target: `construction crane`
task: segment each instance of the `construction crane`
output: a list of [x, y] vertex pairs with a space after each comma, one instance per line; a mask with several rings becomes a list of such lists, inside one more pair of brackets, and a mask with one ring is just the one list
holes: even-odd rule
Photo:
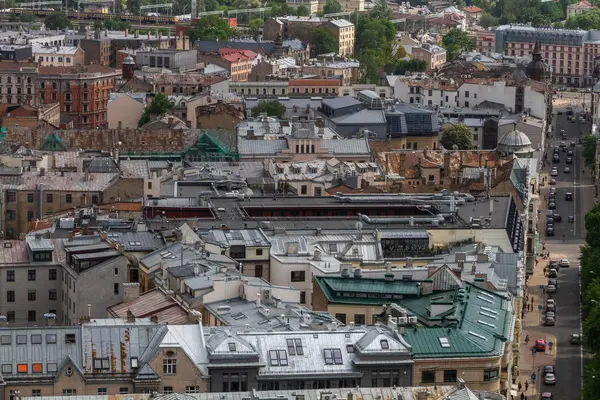
[[62, 0], [50, 0], [46, 1], [37, 1], [25, 3], [21, 3], [19, 4], [19, 8], [30, 8], [34, 9], [37, 8], [41, 8], [42, 6], [51, 5], [61, 5], [61, 9], [62, 7]]

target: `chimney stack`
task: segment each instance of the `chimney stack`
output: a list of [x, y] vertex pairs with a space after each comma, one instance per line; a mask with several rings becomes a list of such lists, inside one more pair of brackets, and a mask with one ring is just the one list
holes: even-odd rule
[[135, 323], [136, 319], [135, 315], [128, 309], [127, 312], [127, 322], [130, 323]]

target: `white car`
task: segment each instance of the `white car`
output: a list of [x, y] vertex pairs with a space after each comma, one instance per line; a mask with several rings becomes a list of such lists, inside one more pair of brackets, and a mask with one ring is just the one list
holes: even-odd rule
[[559, 266], [562, 268], [566, 268], [570, 267], [570, 263], [568, 259], [561, 259], [559, 263]]
[[558, 176], [558, 169], [556, 168], [552, 168], [552, 171], [551, 169], [550, 175], [554, 177]]

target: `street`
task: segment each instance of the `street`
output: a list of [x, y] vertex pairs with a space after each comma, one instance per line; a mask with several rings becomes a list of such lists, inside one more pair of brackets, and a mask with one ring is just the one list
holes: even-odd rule
[[[535, 394], [527, 397], [531, 399], [539, 399], [539, 393], [549, 392], [554, 394], [554, 400], [564, 400], [579, 399], [581, 394], [582, 356], [581, 346], [569, 344], [571, 334], [580, 333], [581, 327], [579, 297], [579, 247], [584, 243], [585, 231], [584, 222], [585, 214], [594, 204], [594, 190], [590, 173], [584, 165], [579, 139], [591, 131], [590, 123], [579, 123], [579, 114], [575, 112], [576, 123], [568, 120], [564, 108], [559, 115], [555, 115], [555, 130], [547, 148], [547, 161], [541, 175], [546, 183], [540, 190], [540, 214], [538, 229], [552, 260], [569, 259], [572, 267], [559, 269], [557, 293], [551, 296], [556, 302], [556, 325], [547, 327], [543, 325], [543, 312], [538, 310], [539, 306], [544, 307], [548, 296], [545, 292], [547, 281], [543, 270], [549, 260], [538, 257], [538, 263], [533, 274], [528, 280], [528, 295], [534, 299], [534, 311], [528, 312], [524, 320], [525, 331], [529, 334], [532, 342], [539, 338], [555, 343], [554, 350], [538, 355], [532, 355], [530, 348], [524, 349], [524, 371], [536, 372]], [[556, 212], [562, 216], [562, 221], [554, 224], [555, 236], [545, 237], [548, 206], [547, 198], [550, 186], [556, 188]], [[546, 386], [543, 381], [543, 366], [549, 363], [556, 366], [556, 386]], [[560, 145], [565, 141], [566, 149], [560, 149], [560, 163], [552, 163], [553, 148]], [[559, 175], [555, 177], [556, 185], [549, 186], [550, 170], [554, 166], [558, 167]], [[573, 149], [573, 162], [570, 166], [566, 164], [567, 152]], [[573, 201], [565, 201], [566, 192], [573, 192]], [[567, 134], [567, 138], [561, 138], [560, 132], [564, 129]], [[563, 172], [567, 165], [572, 170], [568, 173]], [[574, 221], [569, 223], [569, 216], [574, 216]], [[576, 146], [571, 148], [571, 142], [575, 142]]]

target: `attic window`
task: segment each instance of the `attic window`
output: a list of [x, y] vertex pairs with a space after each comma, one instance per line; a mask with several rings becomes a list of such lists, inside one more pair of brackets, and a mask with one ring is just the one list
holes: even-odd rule
[[10, 345], [12, 341], [12, 337], [9, 335], [2, 335], [0, 339], [0, 343], [3, 345]]
[[381, 348], [384, 349], [389, 349], [389, 344], [387, 340], [386, 339], [382, 339], [381, 341], [380, 339]]
[[109, 358], [95, 358], [94, 361], [94, 370], [109, 370], [110, 368]]
[[341, 351], [338, 347], [337, 349], [324, 349], [323, 352], [324, 357], [326, 366], [327, 365], [342, 365], [343, 363]]
[[229, 351], [232, 352], [236, 352], [236, 343], [234, 342], [230, 342], [229, 344], [228, 342]]
[[447, 337], [440, 337], [439, 340], [440, 344], [442, 348], [449, 348], [451, 347]]
[[288, 352], [290, 356], [295, 355], [304, 355], [303, 347], [302, 342], [300, 338], [297, 338], [293, 339], [288, 339], [286, 340]]
[[130, 361], [131, 363], [131, 368], [138, 368], [139, 366], [138, 358], [136, 357], [132, 357]]
[[354, 346], [351, 344], [347, 344], [346, 347], [347, 352], [350, 353], [354, 353]]
[[272, 366], [288, 366], [288, 362], [287, 353], [285, 350], [270, 350], [269, 352], [270, 364]]
[[335, 243], [330, 243], [329, 246], [329, 252], [334, 253], [338, 252], [337, 251], [337, 244]]
[[65, 337], [65, 343], [76, 343], [76, 339], [75, 334], [66, 334]]
[[12, 243], [10, 242], [4, 242], [4, 248], [12, 248]]
[[47, 367], [46, 368], [48, 373], [55, 372], [57, 372], [57, 363], [47, 363]]

